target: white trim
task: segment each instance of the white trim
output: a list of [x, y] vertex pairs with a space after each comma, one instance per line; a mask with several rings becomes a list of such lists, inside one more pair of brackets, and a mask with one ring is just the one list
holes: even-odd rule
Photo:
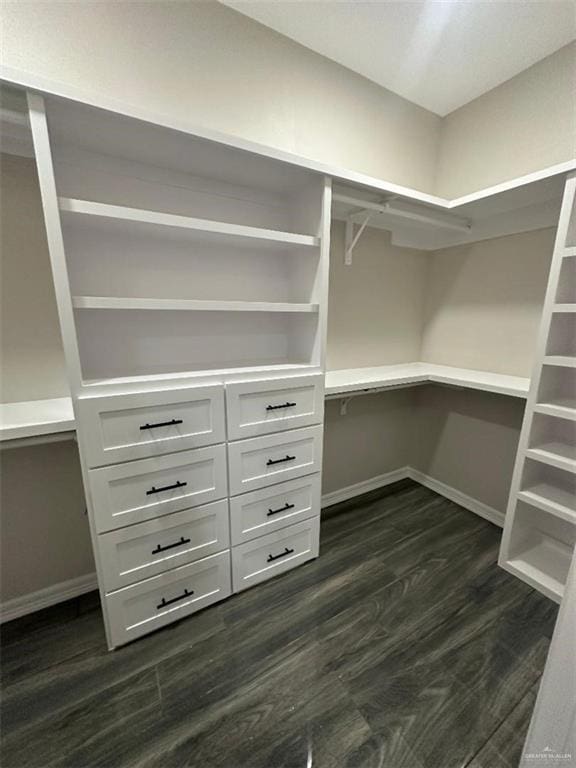
[[388, 485], [403, 479], [411, 479], [500, 527], [504, 525], [504, 513], [499, 511], [424, 473], [409, 466], [401, 468], [346, 487], [322, 496], [322, 509], [330, 506]]
[[504, 524], [504, 513], [499, 511], [468, 495], [416, 469], [408, 467], [408, 477], [442, 496], [502, 528]]
[[56, 584], [46, 588], [5, 602], [0, 605], [0, 623], [6, 622], [89, 592], [98, 589], [97, 578], [95, 572]]
[[410, 477], [410, 467], [404, 467], [343, 488], [323, 495], [321, 503], [322, 509], [380, 488], [403, 479]]

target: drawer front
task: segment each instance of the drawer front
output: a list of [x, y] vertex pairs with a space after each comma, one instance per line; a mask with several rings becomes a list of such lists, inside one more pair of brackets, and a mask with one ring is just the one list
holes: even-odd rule
[[320, 474], [315, 474], [232, 498], [230, 504], [231, 539], [233, 544], [239, 544], [280, 529], [320, 513], [321, 495]]
[[230, 484], [230, 493], [234, 495], [261, 488], [290, 479], [321, 471], [322, 461], [322, 426], [316, 426], [228, 444]]
[[226, 385], [226, 402], [228, 422], [228, 439], [233, 440], [240, 439], [322, 423], [324, 411], [324, 375], [314, 375], [274, 380], [245, 382]]
[[290, 569], [318, 556], [319, 546], [319, 516], [310, 519], [268, 535], [240, 545], [232, 549], [233, 592], [240, 591]]
[[229, 548], [228, 501], [222, 500], [217, 502], [106, 533], [99, 536], [98, 541], [105, 591], [112, 591]]
[[97, 531], [100, 533], [165, 515], [227, 497], [226, 458], [224, 445], [220, 445], [98, 469], [89, 470], [88, 474]]
[[106, 596], [112, 643], [115, 646], [121, 645], [225, 598], [231, 594], [230, 571], [230, 551], [222, 552], [151, 578], [132, 586], [121, 589]]
[[225, 442], [224, 393], [222, 384], [157, 392], [117, 395], [98, 398], [86, 398], [78, 400], [77, 406], [85, 437], [83, 445], [89, 466], [94, 467]]

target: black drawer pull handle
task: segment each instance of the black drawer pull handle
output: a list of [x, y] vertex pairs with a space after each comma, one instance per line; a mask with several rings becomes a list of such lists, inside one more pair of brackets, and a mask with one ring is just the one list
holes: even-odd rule
[[271, 516], [278, 513], [286, 511], [293, 508], [296, 505], [287, 503], [282, 507], [274, 510], [270, 509], [268, 510], [267, 515], [267, 516]]
[[281, 409], [295, 407], [297, 403], [293, 402], [285, 402], [287, 403], [276, 405], [267, 405], [266, 408], [267, 411], [271, 411]]
[[169, 600], [162, 598], [161, 602], [157, 606], [157, 611], [169, 605], [184, 599], [194, 594], [194, 590], [189, 591], [186, 587], [183, 594]]
[[146, 495], [151, 495], [165, 491], [180, 488], [186, 486], [187, 482], [178, 481], [174, 484], [157, 488], [153, 486], [150, 490], [146, 491]]
[[293, 456], [286, 455], [286, 457], [281, 459], [273, 460], [274, 459], [269, 459], [266, 463], [267, 466], [270, 466], [294, 460], [297, 458]]
[[170, 549], [184, 545], [192, 541], [188, 538], [181, 537], [180, 540], [171, 544], [163, 546], [159, 545], [153, 550], [152, 549], [152, 554], [157, 554]]
[[139, 427], [140, 430], [144, 430], [158, 428], [162, 427], [175, 425], [184, 423], [182, 419], [174, 419], [165, 422], [153, 423], [147, 423]]
[[276, 555], [269, 554], [268, 559], [267, 557], [267, 562], [271, 562], [284, 557], [290, 554], [294, 553], [295, 550], [291, 548], [286, 547], [284, 551]]

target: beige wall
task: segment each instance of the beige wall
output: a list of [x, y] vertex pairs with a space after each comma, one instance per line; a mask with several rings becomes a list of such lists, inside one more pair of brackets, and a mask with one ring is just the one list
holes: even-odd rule
[[555, 229], [545, 229], [442, 250], [429, 254], [422, 353], [422, 359], [434, 363], [530, 377], [537, 335], [554, 243]]
[[0, 390], [2, 402], [8, 402], [66, 396], [69, 392], [65, 374], [65, 367], [36, 171], [34, 159], [2, 154], [0, 158], [0, 291]]
[[340, 415], [340, 400], [327, 400], [324, 429], [323, 494], [330, 493], [406, 466], [410, 463], [414, 442], [413, 430], [415, 426], [414, 389], [405, 389], [382, 394], [366, 395], [349, 400], [346, 415]]
[[457, 197], [576, 157], [576, 43], [572, 43], [506, 82], [445, 117], [442, 126], [435, 193], [448, 197]]
[[523, 400], [489, 393], [435, 386], [415, 388], [417, 431], [412, 457], [412, 466], [435, 479], [503, 513], [505, 513], [525, 404]]
[[70, 441], [1, 451], [1, 464], [0, 500], [2, 509], [0, 524], [2, 550], [0, 561], [0, 600], [4, 602], [93, 572], [94, 566], [84, 499], [77, 444]]
[[87, 0], [76, 3], [56, 1], [2, 3], [2, 63], [82, 90], [92, 97], [114, 98], [129, 104], [331, 163], [427, 191], [433, 187], [440, 118], [234, 11], [215, 2], [98, 2]]
[[352, 266], [344, 266], [344, 222], [335, 221], [332, 225], [331, 240], [328, 324], [327, 370], [408, 362], [419, 360], [421, 342], [428, 255], [418, 251], [391, 246], [389, 233], [378, 229], [366, 229], [355, 248]]

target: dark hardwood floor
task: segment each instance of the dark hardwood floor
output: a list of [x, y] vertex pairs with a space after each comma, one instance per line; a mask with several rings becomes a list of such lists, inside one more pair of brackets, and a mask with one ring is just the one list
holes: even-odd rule
[[427, 489], [407, 482], [334, 507], [322, 519], [321, 558], [112, 653], [107, 652], [96, 593], [4, 625], [2, 652], [2, 768], [44, 768], [48, 766], [142, 768], [517, 768], [556, 614], [554, 604], [496, 566], [500, 530]]

